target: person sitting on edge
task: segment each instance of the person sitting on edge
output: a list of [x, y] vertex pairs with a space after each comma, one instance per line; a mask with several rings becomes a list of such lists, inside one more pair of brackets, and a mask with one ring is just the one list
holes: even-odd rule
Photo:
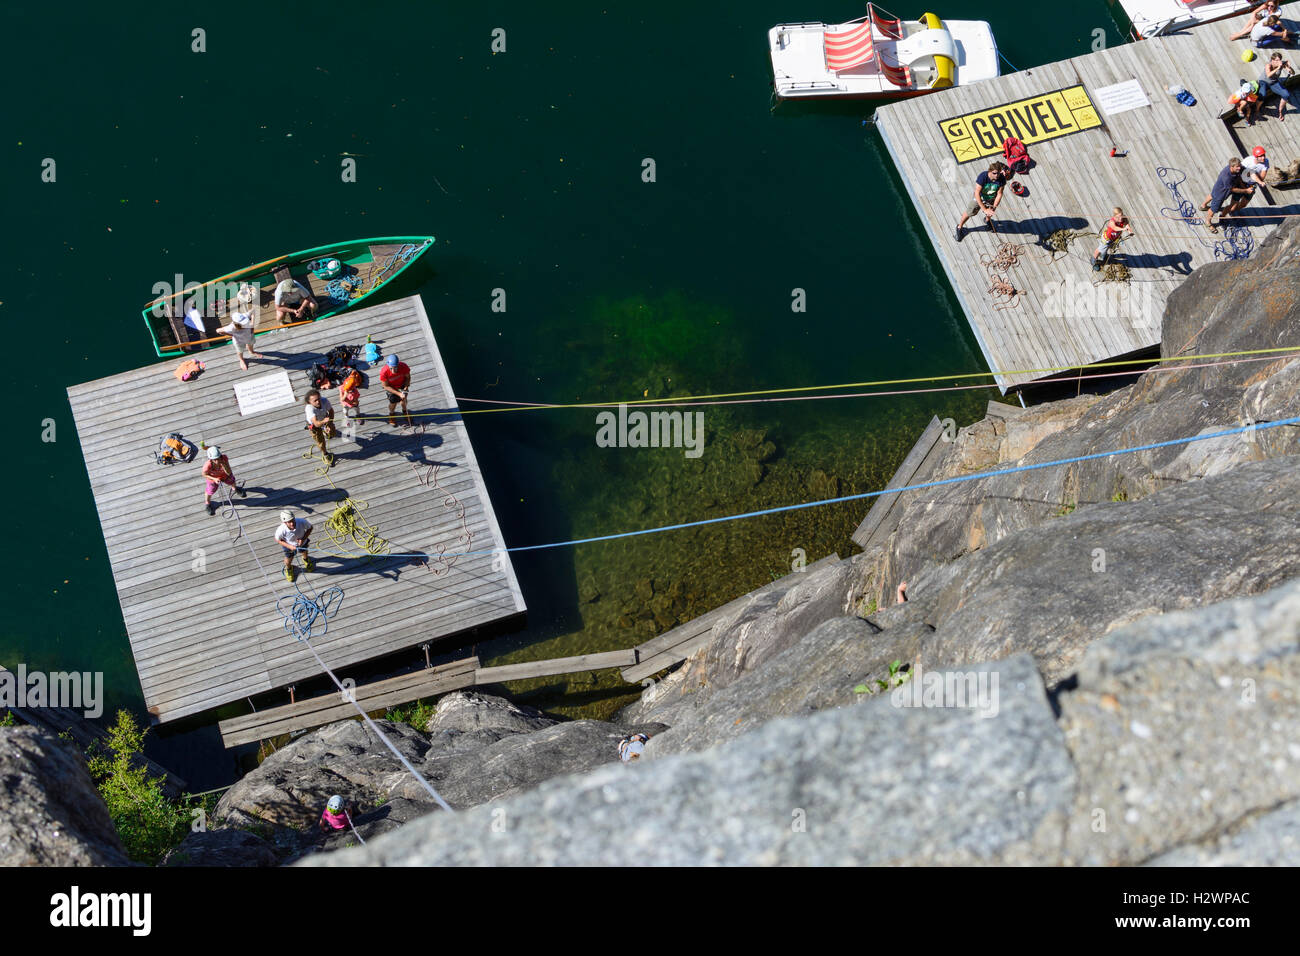
[[327, 440], [338, 437], [337, 429], [334, 423], [334, 411], [330, 402], [322, 396], [318, 389], [311, 389], [306, 393], [305, 414], [307, 426], [327, 466], [332, 466], [335, 458], [327, 450]]
[[305, 518], [296, 518], [292, 511], [286, 510], [280, 512], [281, 523], [275, 534], [275, 540], [284, 550], [284, 577], [291, 583], [295, 580], [296, 570], [293, 565], [294, 556], [301, 550], [304, 568], [308, 572], [314, 571], [315, 565], [308, 553], [309, 539], [313, 529], [312, 523]]
[[349, 800], [345, 803], [341, 795], [335, 795], [330, 797], [319, 821], [320, 831], [328, 833], [346, 829], [358, 812], [355, 802]]
[[256, 352], [254, 346], [254, 322], [251, 314], [244, 312], [233, 312], [229, 325], [219, 328], [218, 331], [231, 336], [232, 345], [235, 350], [242, 370], [249, 370], [244, 355], [246, 348], [250, 357], [256, 359], [265, 358], [262, 354]]
[[390, 354], [387, 358], [385, 367], [380, 371], [380, 384], [388, 394], [388, 420], [390, 425], [395, 426], [396, 422], [394, 417], [396, 406], [400, 402], [407, 425], [413, 425], [407, 404], [407, 400], [411, 379], [410, 369], [405, 363], [401, 362], [396, 354]]
[[226, 484], [236, 491], [241, 498], [247, 498], [247, 492], [237, 486], [227, 457], [223, 454], [218, 446], [212, 446], [207, 449], [207, 460], [202, 467], [201, 472], [205, 479], [205, 508], [210, 516], [215, 514], [216, 506], [211, 500], [214, 493], [218, 491], [221, 484]]
[[623, 763], [628, 763], [638, 760], [643, 753], [650, 736], [643, 733], [635, 733], [618, 741], [618, 753]]
[[1258, 82], [1248, 81], [1229, 97], [1229, 103], [1235, 108], [1238, 118], [1245, 118], [1248, 125], [1253, 125], [1262, 106], [1263, 102]]
[[1263, 48], [1290, 43], [1292, 39], [1291, 32], [1282, 26], [1280, 16], [1270, 15], [1255, 26], [1250, 33], [1251, 42], [1257, 47]]
[[990, 231], [996, 232], [993, 219], [1002, 199], [1007, 179], [1005, 172], [1006, 167], [1001, 162], [993, 162], [986, 171], [980, 173], [976, 178], [973, 196], [974, 200], [957, 225], [955, 231], [957, 242], [961, 242], [965, 234], [965, 225], [968, 220], [982, 211]]
[[1228, 38], [1232, 41], [1243, 39], [1250, 35], [1255, 26], [1268, 17], [1279, 13], [1278, 0], [1269, 0], [1256, 7], [1248, 16], [1245, 24], [1241, 30]]
[[1135, 234], [1121, 207], [1115, 207], [1111, 217], [1102, 227], [1100, 241], [1092, 257], [1092, 267], [1094, 272], [1101, 270], [1101, 256], [1111, 250], [1113, 245], [1119, 242], [1126, 235], [1131, 236]]
[[315, 317], [318, 309], [317, 302], [307, 287], [296, 279], [289, 278], [280, 282], [275, 288], [274, 297], [277, 318], [282, 324]]
[[1297, 108], [1290, 92], [1285, 85], [1284, 81], [1295, 73], [1294, 69], [1288, 60], [1284, 58], [1282, 53], [1275, 51], [1265, 66], [1265, 70], [1259, 81], [1261, 92], [1267, 90], [1279, 96], [1278, 110], [1277, 115], [1280, 122], [1284, 122], [1285, 116], [1285, 107], [1289, 104], [1293, 109]]

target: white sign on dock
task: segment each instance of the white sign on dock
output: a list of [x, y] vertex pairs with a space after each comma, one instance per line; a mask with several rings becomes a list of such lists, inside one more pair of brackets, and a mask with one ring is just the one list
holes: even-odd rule
[[234, 388], [241, 415], [247, 416], [296, 403], [287, 371], [282, 369], [236, 384]]
[[1099, 106], [1107, 115], [1111, 115], [1151, 105], [1138, 80], [1134, 79], [1117, 84], [1094, 89], [1093, 93]]

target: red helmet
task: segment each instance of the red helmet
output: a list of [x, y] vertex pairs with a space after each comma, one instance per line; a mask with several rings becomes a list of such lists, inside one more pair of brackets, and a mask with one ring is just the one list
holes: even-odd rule
[[1260, 146], [1256, 146], [1252, 151], [1252, 155], [1257, 158], [1265, 157], [1266, 151], [1264, 147]]

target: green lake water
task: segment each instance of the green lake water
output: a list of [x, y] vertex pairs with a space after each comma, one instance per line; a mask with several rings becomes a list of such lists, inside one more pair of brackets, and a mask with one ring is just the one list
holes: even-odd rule
[[[368, 8], [322, 1], [291, 15], [271, 6], [228, 4], [201, 12], [31, 5], [7, 8], [4, 274], [0, 310], [11, 336], [10, 462], [3, 472], [10, 554], [0, 665], [105, 671], [109, 708], [144, 709], [65, 387], [157, 361], [138, 311], [157, 281], [202, 280], [283, 252], [366, 235], [435, 234], [421, 293], [458, 395], [526, 402], [579, 402], [829, 384], [983, 370], [982, 359], [863, 106], [771, 106], [765, 31], [777, 22], [855, 17], [861, 5], [829, 0], [763, 0], [740, 4], [392, 5]], [[705, 451], [598, 449], [592, 409], [468, 416], [469, 430], [508, 543], [520, 545], [601, 535], [882, 488], [931, 415], [976, 420], [990, 391], [918, 396], [705, 407]], [[515, 557], [529, 612], [528, 630], [478, 645], [479, 656], [501, 662], [627, 647], [789, 571], [793, 552], [853, 554], [849, 536], [868, 506], [857, 503]], [[943, 18], [989, 19], [1006, 58], [1023, 68], [1088, 51], [1096, 28], [1122, 42], [1105, 0], [1020, 7], [958, 0], [934, 8]], [[211, 728], [153, 732], [149, 752], [200, 789], [230, 783], [238, 768]], [[523, 699], [568, 715], [604, 715], [631, 697], [606, 675], [537, 681]], [[155, 516], [162, 537], [174, 523], [206, 520], [196, 511]], [[356, 155], [357, 182], [341, 181], [342, 153]], [[506, 30], [506, 53], [490, 52], [494, 28]], [[191, 52], [193, 28], [206, 30], [206, 53]], [[792, 290], [805, 290], [807, 312], [791, 312]], [[44, 158], [56, 160], [56, 182], [40, 181]], [[495, 288], [506, 290], [506, 312], [490, 309]], [[643, 159], [655, 160], [656, 182], [642, 182]], [[41, 441], [44, 419], [56, 421], [56, 441]]]

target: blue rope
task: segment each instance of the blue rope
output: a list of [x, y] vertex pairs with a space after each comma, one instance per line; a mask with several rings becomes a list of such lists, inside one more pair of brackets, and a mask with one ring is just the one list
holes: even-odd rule
[[[340, 586], [330, 586], [314, 597], [308, 597], [294, 581], [295, 594], [287, 612], [282, 605], [288, 596], [277, 598], [276, 609], [281, 614], [285, 631], [300, 642], [310, 638], [324, 636], [327, 632], [329, 619], [336, 614], [345, 594]], [[320, 625], [319, 631], [315, 631], [318, 621]]]
[[[986, 472], [912, 485], [765, 509], [745, 513], [613, 534], [558, 542], [480, 551], [462, 552], [458, 557], [541, 550], [614, 540], [684, 529], [877, 497], [882, 495], [927, 489], [974, 480], [1009, 475], [1056, 466], [1073, 464], [1121, 455], [1175, 446], [1283, 426], [1300, 425], [1300, 416], [1273, 422], [1258, 423], [1209, 434], [1197, 435], [1139, 446]], [[428, 558], [425, 553], [384, 555], [389, 558]], [[357, 556], [330, 552], [317, 552], [344, 557]]]
[[1000, 49], [998, 52], [1000, 57], [1012, 71], [1014, 73], [1021, 72], [1006, 58], [1004, 54], [1003, 55]]
[[359, 280], [353, 277], [344, 277], [328, 281], [326, 291], [330, 298], [337, 301], [346, 303], [359, 284]]
[[1195, 204], [1183, 196], [1179, 187], [1187, 178], [1183, 171], [1175, 168], [1155, 166], [1156, 175], [1171, 195], [1174, 205], [1162, 208], [1161, 215], [1168, 219], [1181, 220], [1192, 229], [1198, 242], [1212, 249], [1216, 260], [1234, 260], [1247, 259], [1253, 252], [1255, 242], [1248, 228], [1223, 223], [1219, 227], [1224, 238], [1220, 241], [1207, 240], [1201, 230], [1204, 223]]

